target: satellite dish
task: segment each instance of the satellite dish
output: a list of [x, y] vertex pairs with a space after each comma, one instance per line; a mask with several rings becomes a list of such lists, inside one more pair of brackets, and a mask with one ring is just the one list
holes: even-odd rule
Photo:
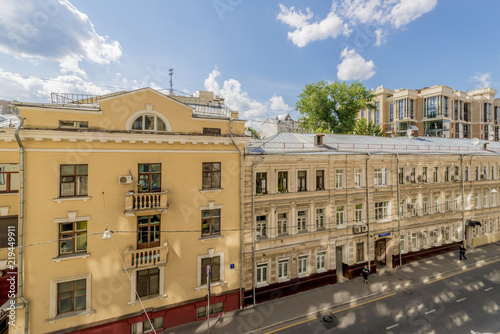
[[412, 132], [412, 129], [407, 129], [406, 132], [407, 136], [411, 136]]
[[475, 138], [471, 139], [471, 144], [473, 145], [477, 145], [479, 144], [479, 140], [478, 138]]

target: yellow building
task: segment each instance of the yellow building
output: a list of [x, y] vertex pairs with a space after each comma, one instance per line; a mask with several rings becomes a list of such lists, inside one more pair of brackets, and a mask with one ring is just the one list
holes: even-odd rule
[[[22, 254], [16, 254], [23, 300], [18, 300], [15, 323], [8, 333], [67, 333], [141, 333], [152, 327], [159, 329], [207, 318], [207, 266], [211, 267], [210, 280], [211, 289], [210, 314], [218, 314], [239, 308], [242, 303], [240, 249], [242, 151], [250, 138], [244, 136], [244, 122], [217, 97], [203, 91], [197, 98], [162, 94], [150, 88], [98, 97], [89, 97], [66, 94], [53, 95], [53, 103], [46, 104], [14, 102], [10, 107], [24, 119], [16, 142], [16, 127], [5, 125], [0, 131], [0, 228], [19, 220], [17, 239], [22, 246]], [[8, 250], [0, 250], [1, 269], [7, 269]], [[19, 187], [18, 179], [25, 180]]]

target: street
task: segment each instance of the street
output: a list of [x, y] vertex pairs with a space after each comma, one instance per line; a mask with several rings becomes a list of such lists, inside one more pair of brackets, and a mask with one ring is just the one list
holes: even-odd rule
[[270, 328], [262, 332], [267, 334], [274, 333], [379, 333], [480, 333], [500, 333], [500, 260], [495, 262], [478, 267], [471, 268], [437, 280], [421, 283], [353, 305], [324, 312], [313, 317], [301, 320], [296, 323], [290, 323], [274, 328]]

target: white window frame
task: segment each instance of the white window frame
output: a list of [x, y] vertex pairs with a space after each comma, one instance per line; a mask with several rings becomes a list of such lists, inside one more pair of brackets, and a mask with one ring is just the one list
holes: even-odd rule
[[428, 198], [426, 197], [422, 199], [422, 207], [423, 215], [425, 215], [429, 213], [428, 202]]
[[336, 189], [342, 189], [344, 188], [345, 174], [345, 170], [343, 169], [336, 169], [335, 173]]
[[354, 170], [354, 186], [355, 188], [359, 188], [363, 187], [363, 176], [362, 178], [363, 173], [363, 169], [361, 168], [359, 168]]
[[[50, 280], [49, 287], [50, 293], [49, 314], [49, 318], [47, 322], [51, 323], [57, 320], [77, 316], [94, 314], [94, 310], [92, 308], [92, 299], [91, 280], [92, 276], [89, 272], [89, 274], [80, 275], [62, 278], [58, 279]], [[86, 280], [86, 306], [85, 310], [81, 310], [59, 314], [57, 314], [58, 304], [58, 284], [61, 283], [79, 280], [84, 279]]]
[[381, 168], [377, 169], [374, 169], [374, 185], [377, 186], [387, 186], [388, 184], [388, 172], [387, 168]]
[[316, 261], [316, 268], [318, 273], [326, 272], [327, 271], [326, 266], [326, 250], [322, 250], [317, 252]]
[[450, 202], [451, 195], [445, 195], [445, 212], [447, 212], [451, 211]]
[[[297, 213], [297, 231], [302, 232], [306, 232], [308, 229], [307, 223], [308, 221], [308, 211], [306, 210], [298, 210]], [[302, 211], [305, 214], [303, 215], [299, 215]]]
[[[355, 211], [355, 223], [359, 224], [363, 223], [364, 219], [364, 204], [362, 203], [358, 203], [354, 205]], [[357, 207], [360, 206], [359, 208]]]
[[439, 202], [440, 196], [433, 196], [433, 210], [435, 214], [438, 213], [440, 213], [440, 204]]
[[[267, 262], [263, 262], [261, 263], [257, 263], [256, 266], [256, 281], [257, 287], [265, 286], [269, 285], [269, 263]], [[263, 278], [263, 274], [265, 270], [265, 281]]]
[[401, 233], [400, 236], [400, 249], [401, 253], [405, 253], [407, 252], [406, 247], [406, 235], [405, 233]]
[[[265, 238], [267, 237], [268, 219], [268, 215], [266, 214], [262, 215], [257, 215], [255, 216], [256, 222], [256, 229], [255, 233], [256, 238]], [[257, 221], [257, 217], [265, 217], [265, 220], [263, 220]], [[263, 224], [265, 227], [265, 234], [262, 233], [262, 228]]]
[[418, 250], [418, 236], [417, 232], [412, 232], [411, 235], [411, 246], [412, 250]]
[[345, 225], [345, 206], [343, 205], [340, 205], [336, 206], [335, 214], [336, 218], [336, 226], [339, 227], [344, 227]]
[[[289, 258], [282, 258], [278, 259], [278, 267], [277, 269], [278, 281], [284, 281], [289, 280]], [[281, 277], [280, 275], [280, 269], [282, 273]], [[286, 272], [286, 273], [283, 272], [287, 271]]]
[[[288, 212], [281, 212], [277, 213], [277, 232], [278, 236], [288, 234]], [[279, 215], [281, 214], [285, 214], [285, 218], [280, 218]], [[281, 229], [281, 233], [280, 231]]]
[[[390, 201], [381, 201], [379, 202], [375, 202], [375, 216], [374, 216], [376, 221], [384, 221], [389, 219], [390, 205]], [[381, 216], [383, 217], [381, 218], [377, 218]], [[376, 212], [379, 211], [379, 213]]]
[[[316, 211], [315, 223], [316, 221], [316, 228], [318, 229], [325, 228], [325, 209], [323, 208], [316, 208], [315, 213]], [[319, 213], [318, 210], [321, 210]]]
[[298, 276], [300, 277], [307, 276], [308, 274], [308, 255], [299, 255], [298, 260]]

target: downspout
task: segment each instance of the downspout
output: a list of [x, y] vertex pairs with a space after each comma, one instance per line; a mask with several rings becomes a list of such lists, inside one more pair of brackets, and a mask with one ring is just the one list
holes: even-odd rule
[[365, 178], [366, 180], [366, 213], [367, 233], [367, 243], [368, 263], [368, 268], [371, 272], [370, 255], [370, 233], [369, 212], [369, 170], [368, 172], [369, 164], [368, 162], [370, 158], [370, 153], [367, 153], [366, 164], [366, 174]]
[[399, 172], [399, 153], [396, 153], [396, 161], [397, 165], [396, 169], [397, 181], [396, 180], [397, 188], [397, 200], [398, 220], [398, 230], [399, 238], [398, 242], [399, 252], [399, 265], [401, 269], [403, 266], [402, 262], [401, 245], [401, 221], [400, 200], [400, 193]]
[[243, 170], [242, 172], [243, 164], [243, 152], [238, 146], [235, 142], [233, 138], [233, 118], [231, 115], [230, 120], [230, 134], [231, 140], [234, 145], [240, 154], [240, 184], [239, 188], [240, 196], [240, 253], [239, 274], [240, 272], [239, 287], [240, 309], [244, 308], [243, 307], [242, 288], [242, 278], [243, 272], [242, 268], [243, 258]]
[[256, 230], [255, 207], [256, 182], [255, 177], [255, 166], [259, 164], [264, 160], [262, 156], [260, 161], [256, 163], [252, 164], [252, 286], [253, 306], [256, 306], [256, 279], [255, 275], [256, 265], [255, 252]]
[[462, 239], [464, 247], [466, 247], [465, 234], [466, 227], [465, 218], [465, 194], [464, 185], [465, 187], [464, 181], [465, 177], [464, 172], [464, 166], [463, 164], [464, 154], [461, 154], [461, 176], [462, 203], [462, 222], [463, 224]]
[[20, 169], [19, 173], [20, 179], [20, 185], [19, 194], [20, 198], [19, 219], [19, 227], [18, 252], [19, 256], [18, 265], [18, 294], [19, 298], [25, 305], [25, 324], [24, 333], [28, 334], [29, 312], [29, 303], [23, 294], [23, 245], [24, 223], [24, 146], [19, 135], [19, 131], [23, 125], [24, 119], [20, 116], [16, 107], [10, 108], [10, 111], [19, 119], [19, 123], [15, 130], [15, 137], [19, 147], [19, 162]]

